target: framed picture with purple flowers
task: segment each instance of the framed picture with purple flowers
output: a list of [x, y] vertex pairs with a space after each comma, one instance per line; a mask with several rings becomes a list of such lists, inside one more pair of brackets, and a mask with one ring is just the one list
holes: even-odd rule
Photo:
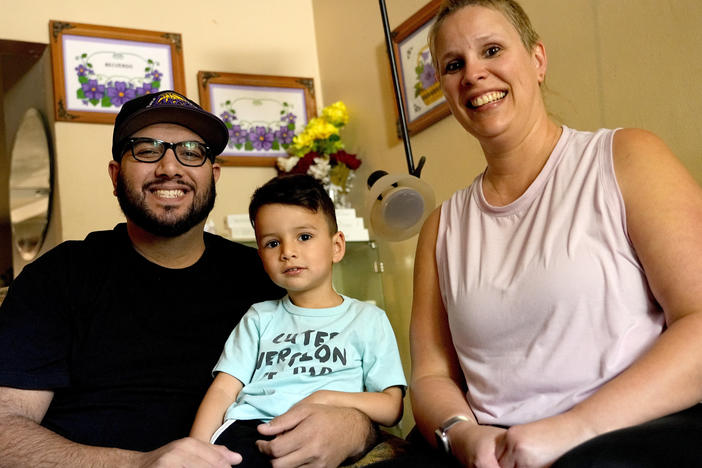
[[56, 120], [80, 122], [112, 123], [124, 102], [137, 96], [163, 90], [171, 89], [181, 92], [185, 91], [182, 52], [181, 34], [56, 21], [50, 20], [49, 27], [51, 46], [54, 90]]
[[274, 166], [278, 157], [288, 156], [287, 150], [293, 142], [294, 136], [302, 131], [309, 120], [316, 116], [316, 108], [313, 78], [200, 71], [198, 75], [199, 98], [202, 107], [220, 117], [229, 129], [230, 135], [229, 144], [219, 158], [222, 165], [235, 166]]
[[428, 44], [428, 33], [440, 4], [440, 0], [432, 0], [391, 32], [396, 65], [399, 77], [402, 98], [408, 130], [411, 135], [419, 132], [448, 115], [450, 111], [435, 75], [435, 70]]

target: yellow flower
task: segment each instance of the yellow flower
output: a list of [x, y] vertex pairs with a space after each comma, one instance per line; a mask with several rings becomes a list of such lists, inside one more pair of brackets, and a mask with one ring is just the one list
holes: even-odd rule
[[339, 131], [337, 127], [328, 122], [321, 118], [312, 118], [308, 124], [305, 130], [310, 136], [312, 139], [319, 140], [326, 139], [333, 135], [338, 135]]
[[322, 114], [322, 118], [329, 122], [333, 125], [337, 127], [343, 126], [347, 123], [349, 118], [346, 106], [342, 101], [338, 101], [323, 109]]
[[313, 142], [313, 137], [306, 131], [304, 131], [299, 134], [293, 137], [293, 145], [300, 148], [305, 147], [311, 146]]
[[323, 123], [322, 119], [318, 117], [313, 117], [315, 118], [310, 119], [307, 124], [303, 132], [303, 133], [307, 133], [311, 136], [315, 134], [316, 132], [317, 127], [318, 127], [323, 124]]
[[345, 105], [342, 101], [338, 101], [322, 109], [322, 116], [310, 119], [305, 126], [304, 130], [293, 138], [292, 144], [288, 148], [288, 153], [294, 156], [301, 158], [311, 152], [327, 156], [343, 149], [344, 145], [340, 137], [340, 127], [344, 126], [348, 121], [348, 113]]
[[303, 132], [293, 137], [293, 142], [288, 151], [299, 157], [304, 156], [307, 152], [311, 151], [314, 143], [314, 139], [311, 136], [307, 131], [303, 131]]

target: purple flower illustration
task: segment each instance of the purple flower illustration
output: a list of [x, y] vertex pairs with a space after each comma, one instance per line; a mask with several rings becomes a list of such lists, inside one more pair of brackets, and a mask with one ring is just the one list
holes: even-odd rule
[[82, 88], [86, 98], [91, 99], [101, 99], [104, 93], [105, 87], [106, 86], [98, 84], [97, 80], [89, 80], [88, 83], [83, 83]]
[[290, 144], [294, 136], [294, 132], [290, 130], [287, 126], [281, 126], [279, 130], [275, 132], [274, 137], [282, 144]]
[[286, 122], [289, 124], [294, 124], [296, 120], [297, 117], [292, 113], [289, 113], [282, 117], [281, 116], [281, 121]]
[[434, 66], [430, 63], [426, 63], [422, 72], [420, 76], [420, 80], [424, 89], [428, 88], [433, 85], [436, 81], [435, 70]]
[[240, 125], [235, 125], [229, 130], [230, 138], [230, 142], [233, 144], [245, 144], [247, 136], [247, 131], [242, 129]]
[[163, 75], [159, 71], [154, 69], [153, 71], [145, 75], [147, 76], [145, 77], [149, 77], [153, 80], [151, 81], [159, 81], [161, 80]]
[[140, 87], [136, 88], [135, 91], [136, 96], [138, 96], [155, 93], [156, 89], [151, 87], [150, 83], [145, 83]]
[[261, 126], [257, 126], [255, 130], [249, 133], [249, 138], [255, 150], [267, 150], [271, 149], [274, 138], [273, 133], [266, 128]]
[[90, 73], [90, 69], [81, 64], [75, 68], [78, 76], [84, 76], [89, 73]]
[[236, 115], [233, 114], [228, 111], [225, 111], [220, 114], [221, 119], [226, 123], [237, 119]]
[[126, 82], [120, 82], [118, 81], [114, 83], [114, 87], [109, 87], [107, 90], [107, 94], [110, 98], [113, 105], [117, 106], [121, 106], [125, 102], [135, 97], [137, 92], [132, 88], [128, 88]]

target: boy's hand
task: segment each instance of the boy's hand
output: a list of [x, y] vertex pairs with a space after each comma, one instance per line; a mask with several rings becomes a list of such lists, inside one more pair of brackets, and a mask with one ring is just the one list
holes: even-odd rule
[[271, 457], [271, 463], [274, 468], [282, 468], [297, 467], [303, 465], [311, 467], [336, 467], [349, 457], [359, 455], [365, 451], [374, 434], [370, 420], [362, 413], [354, 409], [301, 402], [282, 415], [275, 418], [268, 423], [259, 425], [258, 429], [261, 434], [275, 436], [271, 441], [258, 440], [256, 444], [261, 452]]

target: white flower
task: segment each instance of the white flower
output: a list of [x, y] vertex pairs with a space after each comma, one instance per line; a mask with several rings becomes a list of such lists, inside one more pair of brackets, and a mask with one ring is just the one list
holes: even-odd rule
[[308, 168], [307, 174], [311, 175], [315, 178], [323, 182], [323, 183], [328, 181], [329, 173], [331, 167], [328, 159], [320, 157], [314, 159], [314, 163]]
[[292, 157], [281, 157], [277, 158], [277, 165], [280, 170], [284, 172], [288, 172], [292, 170], [295, 166], [299, 160], [299, 158], [290, 156]]

